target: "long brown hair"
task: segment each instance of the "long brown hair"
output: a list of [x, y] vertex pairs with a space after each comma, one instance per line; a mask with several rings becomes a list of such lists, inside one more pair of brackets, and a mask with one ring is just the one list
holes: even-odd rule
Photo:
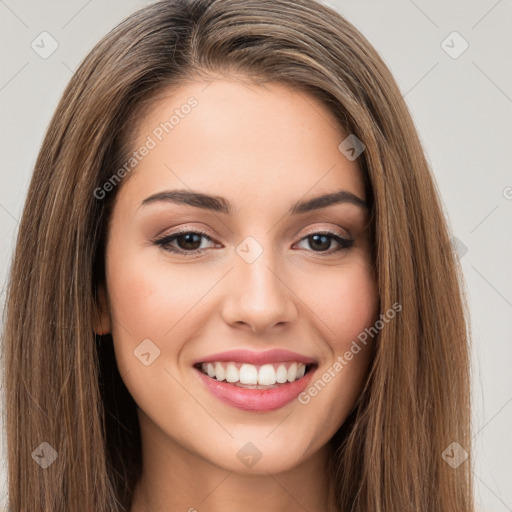
[[[378, 280], [381, 313], [400, 303], [402, 311], [379, 331], [374, 357], [366, 385], [350, 415], [332, 440], [332, 474], [340, 511], [381, 512], [472, 512], [471, 457], [455, 469], [443, 459], [443, 451], [454, 441], [471, 454], [467, 312], [460, 273], [437, 192], [411, 117], [392, 75], [368, 41], [338, 13], [312, 0], [165, 0], [151, 5], [131, 15], [102, 39], [80, 65], [66, 89], [46, 133], [36, 164], [22, 217], [9, 281], [3, 342], [5, 380], [9, 510], [47, 512], [105, 512], [129, 510], [133, 488], [141, 472], [141, 447], [135, 405], [116, 369], [111, 336], [103, 336], [100, 344], [92, 328], [97, 308], [97, 288], [104, 278], [105, 233], [118, 186], [101, 201], [94, 194], [128, 158], [137, 121], [159, 92], [175, 87], [198, 75], [214, 79], [218, 73], [237, 73], [258, 81], [278, 81], [298, 87], [321, 99], [337, 118], [344, 133], [356, 135], [367, 147], [358, 160], [372, 206], [373, 251]], [[45, 441], [56, 451], [57, 459], [45, 470], [35, 463], [33, 452]]]

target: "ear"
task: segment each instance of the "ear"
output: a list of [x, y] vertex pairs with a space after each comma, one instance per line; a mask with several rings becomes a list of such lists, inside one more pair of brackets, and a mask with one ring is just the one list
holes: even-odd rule
[[105, 287], [102, 282], [98, 287], [98, 295], [97, 299], [94, 323], [93, 327], [96, 334], [100, 335], [110, 333], [111, 329], [111, 325], [110, 314], [107, 300], [106, 295]]

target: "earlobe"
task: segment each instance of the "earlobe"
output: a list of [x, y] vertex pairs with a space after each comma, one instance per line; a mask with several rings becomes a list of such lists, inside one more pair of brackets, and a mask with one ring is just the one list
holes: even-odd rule
[[95, 305], [95, 318], [93, 323], [93, 327], [94, 331], [97, 335], [104, 335], [110, 333], [111, 329], [110, 313], [106, 296], [105, 286], [102, 282], [98, 287], [98, 292], [97, 299]]

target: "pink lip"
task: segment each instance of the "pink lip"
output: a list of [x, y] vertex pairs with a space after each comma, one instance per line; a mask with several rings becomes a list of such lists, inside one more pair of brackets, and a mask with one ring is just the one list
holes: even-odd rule
[[301, 378], [293, 382], [280, 385], [279, 387], [268, 389], [250, 389], [238, 387], [224, 381], [218, 381], [204, 374], [196, 368], [194, 369], [200, 379], [205, 385], [210, 392], [223, 402], [229, 405], [246, 411], [257, 412], [262, 412], [276, 410], [286, 405], [296, 398], [299, 394], [305, 390], [311, 380], [314, 369], [312, 369]]
[[288, 362], [297, 362], [305, 364], [316, 364], [315, 360], [297, 353], [281, 349], [273, 349], [262, 352], [256, 352], [242, 349], [238, 349], [214, 354], [205, 357], [195, 362], [194, 364], [206, 362], [238, 362], [256, 365], [261, 365], [269, 363]]

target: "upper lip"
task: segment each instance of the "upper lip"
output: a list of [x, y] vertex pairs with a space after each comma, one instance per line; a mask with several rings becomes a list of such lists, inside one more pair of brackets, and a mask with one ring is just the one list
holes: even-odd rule
[[297, 362], [305, 364], [316, 364], [316, 360], [312, 358], [287, 350], [281, 349], [273, 349], [259, 352], [242, 349], [236, 349], [206, 356], [195, 362], [194, 364], [210, 362], [235, 362], [246, 363], [256, 365], [261, 365], [269, 363], [286, 362]]

